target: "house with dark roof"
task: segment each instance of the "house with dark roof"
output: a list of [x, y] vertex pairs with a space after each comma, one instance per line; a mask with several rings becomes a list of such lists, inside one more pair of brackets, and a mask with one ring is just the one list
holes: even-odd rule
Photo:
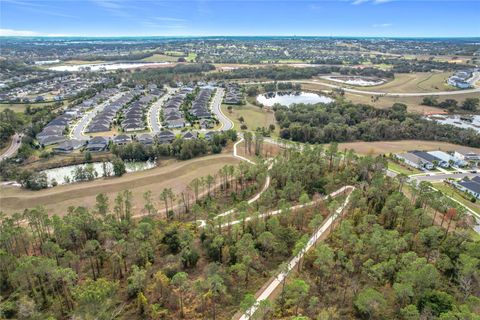
[[145, 145], [150, 145], [154, 143], [154, 140], [152, 135], [145, 133], [146, 134], [142, 134], [137, 137], [137, 141], [142, 144]]
[[71, 139], [72, 140], [67, 140], [52, 149], [54, 153], [63, 154], [67, 154], [79, 149], [85, 145], [86, 141], [85, 140], [81, 140]]
[[42, 146], [46, 146], [60, 143], [64, 142], [66, 139], [66, 137], [62, 135], [47, 135], [49, 136], [45, 136], [38, 138], [37, 139]]
[[186, 132], [182, 135], [182, 139], [187, 140], [196, 139], [197, 137], [198, 136], [194, 133], [190, 131], [187, 132]]
[[113, 143], [117, 145], [125, 145], [131, 142], [132, 142], [132, 138], [128, 135], [124, 134], [120, 134], [120, 135], [114, 137], [113, 139]]
[[465, 178], [466, 179], [459, 181], [461, 182], [455, 182], [454, 185], [460, 190], [470, 194], [475, 197], [475, 198], [480, 199], [480, 178], [479, 176], [475, 176], [475, 177], [471, 179]]
[[156, 138], [160, 144], [165, 144], [173, 142], [174, 138], [175, 140], [175, 135], [172, 131], [164, 130], [163, 130], [156, 135]]
[[104, 137], [95, 137], [90, 140], [89, 141], [85, 149], [88, 151], [92, 152], [96, 152], [105, 151], [108, 147], [108, 139]]

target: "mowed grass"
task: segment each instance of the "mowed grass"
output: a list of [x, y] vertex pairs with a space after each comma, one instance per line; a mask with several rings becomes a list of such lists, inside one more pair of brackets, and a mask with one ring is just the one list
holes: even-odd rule
[[417, 169], [409, 167], [406, 165], [401, 165], [391, 161], [388, 161], [388, 169], [389, 169], [395, 172], [403, 174], [408, 175], [419, 173], [421, 173], [421, 171]]
[[[10, 109], [18, 113], [23, 113], [26, 109], [27, 105], [29, 105], [33, 108], [39, 108], [43, 107], [47, 105], [51, 105], [55, 102], [49, 102], [45, 103], [20, 103], [4, 104], [0, 104], [0, 112], [6, 109]], [[65, 101], [66, 104], [69, 101]]]
[[446, 195], [451, 197], [458, 201], [478, 214], [480, 214], [480, 204], [476, 203], [477, 202], [473, 203], [469, 200], [470, 196], [467, 194], [458, 190], [455, 188], [443, 182], [438, 182], [440, 183], [434, 183], [433, 186], [436, 189], [440, 191]]
[[[346, 100], [356, 103], [368, 104], [380, 109], [389, 108], [395, 103], [402, 103], [407, 105], [408, 111], [423, 114], [426, 112], [435, 112], [444, 111], [443, 109], [434, 107], [426, 106], [421, 104], [424, 97], [421, 96], [417, 97], [410, 97], [412, 96], [404, 97], [380, 96], [371, 97], [373, 96], [366, 94], [345, 92], [344, 96]], [[464, 93], [460, 94], [444, 95], [437, 97], [439, 102], [448, 99], [456, 99], [460, 104], [467, 98], [479, 98], [479, 93]], [[331, 88], [325, 86], [320, 83], [316, 84], [308, 83], [302, 83], [302, 89], [322, 93], [331, 91]]]
[[142, 212], [144, 204], [143, 195], [146, 191], [152, 191], [153, 196], [157, 210], [163, 208], [163, 204], [159, 199], [159, 195], [163, 188], [171, 188], [177, 194], [185, 190], [186, 186], [195, 178], [217, 173], [220, 168], [227, 164], [236, 164], [240, 161], [229, 154], [224, 153], [217, 155], [212, 155], [185, 161], [180, 161], [160, 167], [145, 171], [127, 174], [118, 178], [99, 179], [94, 181], [59, 186], [38, 191], [31, 191], [14, 187], [0, 186], [0, 201], [3, 213], [10, 214], [17, 212], [21, 212], [26, 208], [41, 206], [45, 207], [50, 214], [65, 215], [69, 206], [83, 206], [91, 209], [94, 208], [96, 194], [105, 193], [109, 197], [111, 206], [113, 206], [113, 200], [117, 193], [127, 189], [132, 191], [133, 214], [138, 214]]
[[398, 140], [396, 141], [385, 141], [363, 142], [364, 141], [341, 143], [339, 145], [339, 150], [352, 149], [356, 152], [363, 155], [367, 155], [369, 154], [374, 155], [396, 153], [417, 150], [421, 150], [432, 151], [436, 150], [449, 151], [453, 151], [460, 148], [469, 150], [480, 153], [480, 148], [473, 148], [461, 146], [455, 144], [435, 141], [415, 140]]
[[158, 54], [153, 54], [152, 56], [141, 59], [140, 61], [145, 62], [176, 62], [178, 61], [178, 57], [168, 55]]
[[376, 86], [362, 87], [358, 87], [359, 90], [387, 92], [407, 93], [410, 92], [424, 92], [447, 91], [454, 90], [456, 89], [446, 84], [446, 79], [453, 73], [449, 72], [440, 72], [436, 73], [422, 73], [396, 74], [394, 79], [386, 83]]
[[[244, 122], [247, 126], [247, 131], [254, 131], [258, 128], [264, 127], [268, 128], [270, 124], [276, 124], [274, 113], [273, 111], [268, 111], [259, 107], [247, 103], [247, 104], [242, 106], [232, 105], [232, 110], [231, 114], [228, 110], [228, 105], [222, 105], [222, 110], [225, 115], [233, 121], [236, 130], [240, 130], [242, 124], [238, 119], [243, 116]], [[278, 134], [279, 129], [276, 125], [275, 134]]]

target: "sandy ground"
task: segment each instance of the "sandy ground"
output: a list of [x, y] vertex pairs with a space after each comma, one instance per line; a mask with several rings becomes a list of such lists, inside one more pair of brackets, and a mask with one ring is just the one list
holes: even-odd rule
[[181, 192], [194, 178], [214, 174], [222, 167], [227, 164], [236, 164], [240, 161], [229, 154], [220, 154], [178, 162], [167, 166], [145, 171], [128, 174], [120, 178], [101, 179], [94, 181], [60, 186], [39, 191], [32, 191], [11, 187], [0, 186], [0, 208], [4, 213], [9, 214], [22, 211], [26, 208], [30, 208], [40, 205], [44, 206], [50, 214], [56, 214], [61, 215], [65, 214], [69, 206], [84, 206], [90, 208], [94, 207], [96, 194], [104, 192], [109, 196], [111, 206], [117, 192], [128, 189], [133, 192], [133, 214], [138, 213], [142, 211], [144, 203], [143, 198], [143, 193], [150, 190], [155, 201], [158, 209], [163, 207], [159, 200], [159, 193], [166, 187], [172, 188], [175, 194]]
[[448, 151], [452, 151], [460, 149], [465, 149], [474, 151], [480, 153], [480, 148], [472, 148], [466, 147], [444, 142], [417, 140], [401, 140], [397, 141], [385, 141], [365, 142], [361, 142], [339, 143], [339, 150], [351, 149], [360, 154], [373, 154], [375, 155], [409, 151], [416, 150], [421, 150], [432, 151], [437, 150]]

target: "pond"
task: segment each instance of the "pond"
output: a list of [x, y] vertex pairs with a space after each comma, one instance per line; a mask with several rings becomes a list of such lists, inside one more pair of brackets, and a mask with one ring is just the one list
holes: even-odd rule
[[382, 79], [371, 78], [367, 77], [359, 77], [353, 76], [345, 77], [325, 76], [324, 79], [345, 84], [357, 86], [374, 86], [383, 84], [386, 81]]
[[310, 104], [323, 103], [327, 104], [335, 101], [332, 98], [314, 93], [306, 92], [269, 92], [257, 96], [257, 101], [263, 105], [270, 107], [276, 104], [287, 106], [287, 107], [294, 104]]
[[[46, 173], [49, 185], [51, 185], [53, 181], [56, 181], [58, 185], [73, 183], [79, 181], [89, 180], [88, 175], [92, 174], [94, 179], [103, 177], [105, 170], [112, 176], [113, 174], [113, 164], [110, 162], [105, 162], [105, 164], [101, 162], [93, 162], [95, 163], [74, 165], [44, 170], [42, 172]], [[131, 161], [129, 162], [125, 161], [126, 173], [142, 171], [156, 167], [156, 161]]]
[[472, 129], [480, 133], [480, 116], [476, 115], [432, 115], [427, 117], [427, 119], [435, 121], [444, 124], [449, 124], [458, 127], [468, 129]]
[[137, 63], [131, 62], [133, 63], [115, 63], [93, 64], [69, 65], [63, 65], [51, 67], [50, 66], [49, 70], [58, 71], [67, 71], [71, 72], [87, 70], [88, 69], [91, 71], [106, 71], [122, 69], [126, 69], [137, 68], [147, 66], [157, 66], [161, 65], [170, 64], [170, 62], [146, 63]]

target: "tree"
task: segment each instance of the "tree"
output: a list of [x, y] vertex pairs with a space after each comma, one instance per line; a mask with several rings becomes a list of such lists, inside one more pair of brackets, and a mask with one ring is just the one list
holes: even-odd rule
[[140, 293], [144, 291], [145, 286], [146, 282], [146, 270], [144, 269], [140, 269], [138, 266], [134, 265], [132, 269], [132, 273], [131, 274], [128, 278], [128, 282], [127, 291], [130, 298], [135, 297]]
[[122, 176], [125, 172], [126, 174], [126, 169], [125, 164], [122, 159], [116, 157], [112, 160], [113, 168], [113, 169], [115, 176]]
[[479, 106], [480, 100], [479, 98], [466, 98], [463, 103], [461, 107], [463, 109], [469, 111], [475, 112]]
[[385, 299], [383, 295], [375, 289], [371, 288], [367, 288], [359, 292], [354, 302], [355, 307], [356, 307], [360, 314], [365, 315], [363, 316], [368, 316], [369, 319], [374, 318], [380, 318], [384, 313], [387, 304]]
[[172, 278], [171, 283], [176, 289], [179, 293], [179, 297], [181, 312], [181, 318], [184, 318], [185, 314], [184, 313], [184, 305], [183, 301], [185, 292], [188, 290], [188, 275], [184, 272], [177, 272]]
[[298, 279], [294, 279], [291, 283], [287, 284], [285, 292], [288, 306], [289, 305], [295, 306], [295, 315], [298, 315], [299, 308], [302, 303], [307, 296], [310, 287], [304, 280]]
[[74, 315], [82, 319], [109, 319], [113, 313], [113, 310], [117, 302], [117, 298], [118, 284], [102, 278], [95, 281], [88, 279], [84, 282], [74, 289], [73, 293], [77, 306], [74, 311]]
[[144, 204], [144, 208], [146, 212], [150, 215], [151, 215], [156, 212], [155, 207], [153, 204], [152, 196], [152, 192], [149, 190], [143, 194]]
[[96, 196], [96, 207], [98, 214], [100, 214], [102, 216], [106, 216], [106, 215], [108, 212], [108, 204], [109, 200], [107, 195], [105, 193], [101, 193]]
[[256, 300], [254, 295], [250, 293], [246, 293], [248, 294], [245, 294], [243, 299], [240, 304], [240, 307], [243, 313], [247, 315], [247, 318], [250, 318], [252, 315], [251, 311], [251, 307], [255, 304]]

